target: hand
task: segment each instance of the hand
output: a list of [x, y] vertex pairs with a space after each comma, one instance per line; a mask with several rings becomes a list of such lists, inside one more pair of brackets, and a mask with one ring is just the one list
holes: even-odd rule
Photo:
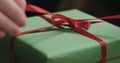
[[25, 25], [27, 20], [26, 21], [25, 8], [26, 3], [25, 0], [0, 0], [0, 38], [1, 38], [5, 36], [5, 33], [7, 33], [13, 36], [14, 35], [21, 32], [20, 30], [20, 26], [21, 27]]

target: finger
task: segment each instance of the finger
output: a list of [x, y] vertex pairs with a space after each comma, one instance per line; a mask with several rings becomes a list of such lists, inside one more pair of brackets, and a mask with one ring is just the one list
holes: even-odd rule
[[19, 7], [24, 11], [25, 11], [26, 4], [26, 0], [14, 0]]
[[1, 29], [0, 32], [0, 38], [3, 38], [5, 35], [5, 31], [4, 33]]
[[14, 23], [6, 16], [1, 12], [0, 13], [0, 27], [3, 31], [8, 33], [13, 36], [19, 33], [20, 33], [20, 28]]
[[26, 23], [26, 18], [25, 14], [21, 8], [12, 0], [1, 0], [0, 5], [0, 12], [1, 10], [4, 14], [5, 12], [5, 15], [9, 17], [11, 20], [12, 18], [12, 21], [16, 23], [16, 24], [20, 26], [24, 26]]

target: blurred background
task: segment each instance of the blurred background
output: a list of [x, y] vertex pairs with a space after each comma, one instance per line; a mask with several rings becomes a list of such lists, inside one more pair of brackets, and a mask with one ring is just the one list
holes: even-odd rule
[[[105, 16], [112, 15], [120, 14], [120, 4], [119, 0], [27, 0], [27, 3], [36, 5], [41, 7], [52, 12], [65, 11], [63, 10], [74, 9], [78, 9], [92, 15], [97, 17], [101, 17]], [[110, 20], [109, 19], [110, 23], [115, 24], [115, 25], [120, 26], [119, 19], [115, 19], [117, 20]], [[34, 14], [36, 13], [31, 13], [27, 12], [27, 15], [30, 16], [36, 15]]]

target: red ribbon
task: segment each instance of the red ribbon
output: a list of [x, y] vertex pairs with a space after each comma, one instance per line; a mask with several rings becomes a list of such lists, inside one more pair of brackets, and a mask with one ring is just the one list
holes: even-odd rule
[[[100, 44], [101, 48], [101, 58], [100, 63], [106, 63], [106, 59], [107, 55], [106, 52], [107, 54], [106, 47], [106, 43], [101, 39], [88, 32], [84, 29], [88, 28], [87, 29], [90, 27], [91, 23], [97, 23], [95, 22], [91, 22], [87, 20], [99, 20], [97, 19], [85, 19], [81, 20], [83, 19], [79, 20], [76, 20], [69, 17], [63, 16], [65, 15], [58, 14], [54, 14], [48, 11], [43, 9], [44, 8], [37, 7], [33, 5], [29, 5], [29, 3], [26, 7], [26, 10], [30, 12], [33, 12], [41, 14], [50, 14], [51, 16], [51, 18], [47, 17], [43, 15], [39, 16], [43, 18], [50, 23], [54, 25], [55, 26], [50, 26], [46, 27], [33, 30], [26, 31], [16, 35], [12, 37], [12, 39], [10, 43], [10, 63], [14, 63], [14, 43], [17, 37], [21, 36], [22, 35], [33, 33], [42, 31], [47, 30], [52, 28], [57, 27], [60, 29], [61, 29], [65, 28], [62, 26], [67, 26], [69, 27], [76, 32], [77, 32], [96, 41]], [[120, 17], [120, 15], [115, 15], [113, 16], [102, 17], [98, 19], [119, 19]], [[102, 21], [96, 21], [99, 22], [104, 22]]]

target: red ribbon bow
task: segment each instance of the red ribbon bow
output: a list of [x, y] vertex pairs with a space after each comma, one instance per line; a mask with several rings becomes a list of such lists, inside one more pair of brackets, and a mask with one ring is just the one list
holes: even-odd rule
[[[54, 14], [50, 12], [39, 7], [37, 7], [33, 5], [27, 5], [26, 8], [27, 11], [34, 12], [42, 14], [50, 14], [51, 16], [51, 18], [47, 17], [43, 15], [39, 16], [45, 19], [47, 21], [54, 25], [54, 26], [50, 26], [46, 27], [33, 30], [26, 31], [16, 35], [17, 36], [12, 37], [12, 39], [10, 43], [11, 43], [10, 46], [10, 52], [11, 50], [10, 55], [10, 63], [14, 63], [14, 45], [15, 39], [19, 36], [31, 33], [34, 33], [40, 31], [46, 30], [52, 28], [56, 26], [57, 27], [60, 29], [65, 28], [62, 26], [68, 26], [69, 27], [76, 32], [77, 32], [96, 41], [100, 44], [101, 48], [101, 58], [100, 63], [106, 63], [106, 43], [101, 39], [91, 34], [84, 29], [88, 28], [87, 29], [90, 27], [91, 23], [95, 23], [93, 22], [87, 21], [89, 20], [93, 20], [95, 19], [90, 19], [76, 20], [69, 17], [63, 16], [65, 15], [58, 14]], [[99, 19], [116, 19], [120, 18], [120, 15], [117, 15], [113, 16], [102, 17]], [[100, 20], [99, 22], [101, 22]]]

